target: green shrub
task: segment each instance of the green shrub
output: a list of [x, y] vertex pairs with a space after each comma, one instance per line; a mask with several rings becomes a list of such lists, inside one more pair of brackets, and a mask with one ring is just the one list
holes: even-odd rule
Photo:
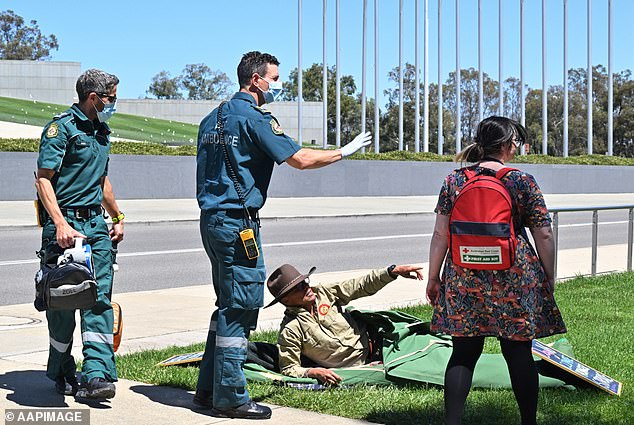
[[[535, 164], [561, 164], [584, 165], [605, 165], [634, 166], [634, 158], [612, 157], [600, 155], [587, 155], [563, 158], [543, 155], [515, 156], [514, 163]], [[196, 155], [196, 146], [192, 144], [187, 144], [175, 147], [171, 147], [160, 143], [123, 141], [117, 141], [112, 143], [111, 153], [116, 154], [141, 155], [159, 155], [192, 156]], [[435, 162], [453, 162], [453, 156], [430, 153], [416, 153], [404, 151], [392, 151], [384, 153], [369, 153], [363, 154], [357, 153], [351, 156], [352, 160], [418, 161]], [[0, 139], [0, 151], [9, 152], [38, 152], [39, 140], [35, 139]]]

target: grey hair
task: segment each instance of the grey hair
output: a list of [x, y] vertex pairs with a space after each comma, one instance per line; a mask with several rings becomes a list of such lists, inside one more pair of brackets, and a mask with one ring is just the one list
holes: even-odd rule
[[119, 79], [116, 76], [97, 69], [88, 69], [78, 77], [76, 84], [76, 90], [80, 102], [86, 100], [91, 92], [94, 92], [100, 94], [107, 94], [119, 83]]

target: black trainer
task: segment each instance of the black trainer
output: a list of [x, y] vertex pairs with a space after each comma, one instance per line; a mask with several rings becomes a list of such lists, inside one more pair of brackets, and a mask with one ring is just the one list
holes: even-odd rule
[[68, 377], [60, 376], [55, 379], [55, 386], [56, 392], [62, 395], [74, 395], [78, 392], [79, 384], [75, 376], [74, 375]]
[[257, 404], [253, 400], [249, 400], [248, 402], [237, 407], [226, 409], [221, 409], [213, 408], [211, 412], [211, 416], [226, 418], [255, 419], [270, 419], [272, 411], [269, 407]]
[[114, 397], [116, 392], [116, 388], [114, 383], [106, 381], [105, 378], [97, 377], [93, 378], [81, 388], [79, 390], [75, 396], [79, 398], [94, 399], [109, 399]]
[[213, 408], [213, 392], [208, 390], [197, 389], [193, 399], [194, 404], [201, 408], [209, 409]]

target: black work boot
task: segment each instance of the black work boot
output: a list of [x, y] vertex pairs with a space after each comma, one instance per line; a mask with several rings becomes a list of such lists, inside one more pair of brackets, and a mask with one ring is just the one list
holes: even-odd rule
[[55, 386], [56, 392], [62, 395], [75, 395], [78, 391], [79, 387], [79, 383], [77, 381], [76, 377], [73, 375], [68, 377], [60, 376], [55, 379]]
[[209, 409], [213, 408], [213, 392], [208, 390], [201, 389], [197, 389], [193, 399], [195, 405], [200, 408]]
[[80, 389], [79, 390], [76, 395], [77, 398], [96, 399], [109, 399], [115, 397], [116, 388], [114, 383], [106, 381], [105, 378], [97, 377], [93, 378]]
[[270, 419], [272, 411], [269, 407], [257, 404], [253, 400], [249, 400], [248, 402], [237, 407], [226, 409], [222, 409], [212, 408], [211, 415], [216, 417], [250, 419]]

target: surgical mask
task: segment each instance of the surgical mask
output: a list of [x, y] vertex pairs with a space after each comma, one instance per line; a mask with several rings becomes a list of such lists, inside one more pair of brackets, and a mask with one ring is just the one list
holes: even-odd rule
[[112, 116], [116, 111], [116, 102], [106, 104], [101, 98], [99, 98], [102, 103], [104, 104], [104, 108], [102, 111], [98, 111], [96, 107], [95, 108], [99, 122], [103, 123], [110, 119]]
[[279, 100], [281, 96], [283, 89], [283, 85], [281, 81], [275, 81], [271, 82], [265, 79], [269, 85], [268, 91], [262, 91], [264, 97], [265, 103], [271, 103]]

